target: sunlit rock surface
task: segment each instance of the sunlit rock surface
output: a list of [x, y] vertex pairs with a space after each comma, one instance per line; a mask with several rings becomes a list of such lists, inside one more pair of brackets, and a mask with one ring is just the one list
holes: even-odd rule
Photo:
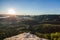
[[49, 40], [47, 39], [40, 38], [35, 35], [28, 33], [23, 33], [18, 35], [8, 38], [3, 39], [6, 40]]

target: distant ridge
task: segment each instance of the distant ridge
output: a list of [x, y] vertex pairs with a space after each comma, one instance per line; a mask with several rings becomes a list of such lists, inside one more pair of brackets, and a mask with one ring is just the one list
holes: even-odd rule
[[38, 16], [34, 16], [34, 19], [39, 22], [42, 23], [47, 23], [53, 24], [57, 23], [55, 24], [60, 24], [60, 15], [40, 15]]
[[40, 24], [44, 23], [43, 24], [45, 23], [50, 24], [60, 24], [60, 15], [37, 15], [33, 16], [27, 15], [14, 15], [16, 16], [15, 18], [13, 14], [11, 17], [7, 17], [9, 16], [11, 15], [5, 15], [7, 14], [3, 15], [4, 14], [0, 15], [1, 18], [6, 18], [6, 17], [10, 18], [12, 21], [14, 17], [15, 19], [13, 20], [19, 19], [17, 20], [22, 20], [20, 19], [24, 20], [29, 19], [30, 20], [31, 19], [35, 19], [30, 21], [35, 21], [39, 23]]

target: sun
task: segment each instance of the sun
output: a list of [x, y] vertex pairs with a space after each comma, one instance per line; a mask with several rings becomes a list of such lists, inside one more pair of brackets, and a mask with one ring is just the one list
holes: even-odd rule
[[8, 14], [15, 15], [16, 13], [17, 12], [13, 9], [9, 9], [8, 12]]

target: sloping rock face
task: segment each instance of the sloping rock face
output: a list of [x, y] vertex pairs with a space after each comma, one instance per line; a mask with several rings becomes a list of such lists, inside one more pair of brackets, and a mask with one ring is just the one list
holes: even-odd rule
[[3, 39], [6, 40], [49, 40], [47, 39], [40, 38], [35, 35], [28, 33], [24, 33], [17, 35], [9, 38]]

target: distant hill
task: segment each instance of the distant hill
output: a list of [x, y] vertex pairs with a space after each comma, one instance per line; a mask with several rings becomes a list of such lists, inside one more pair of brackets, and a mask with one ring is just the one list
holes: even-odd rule
[[34, 16], [34, 18], [37, 22], [41, 23], [45, 23], [56, 24], [60, 24], [60, 15], [41, 15], [39, 16]]
[[[35, 16], [25, 15], [15, 15], [17, 16], [11, 15], [13, 16], [9, 15], [0, 15], [1, 19], [0, 17], [0, 21], [3, 20], [5, 20], [10, 19], [11, 23], [13, 21], [18, 21], [16, 20], [21, 21], [27, 21], [33, 23], [35, 22], [41, 24], [45, 24], [43, 23], [48, 24], [60, 24], [60, 15], [39, 15]], [[9, 16], [11, 17], [8, 17]]]

